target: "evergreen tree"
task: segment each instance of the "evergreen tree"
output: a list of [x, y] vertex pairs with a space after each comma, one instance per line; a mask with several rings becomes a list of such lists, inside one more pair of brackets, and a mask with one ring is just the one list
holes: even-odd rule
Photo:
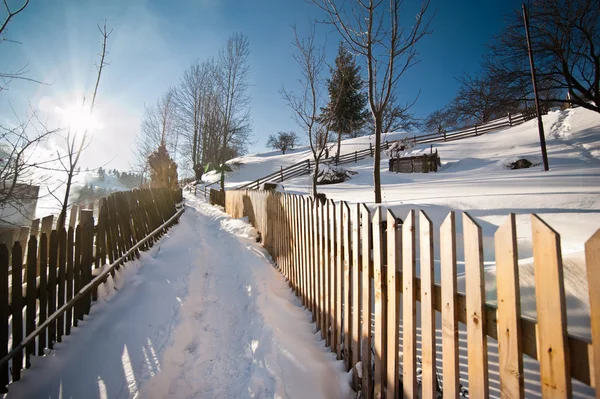
[[172, 159], [169, 154], [164, 141], [154, 152], [149, 155], [148, 161], [151, 171], [151, 187], [159, 187], [176, 188], [178, 183], [177, 170], [177, 164]]
[[337, 55], [335, 61], [335, 68], [331, 68], [331, 78], [327, 80], [329, 96], [329, 103], [326, 108], [321, 109], [322, 114], [320, 118], [321, 122], [331, 121], [331, 130], [338, 134], [338, 142], [336, 159], [339, 158], [342, 135], [349, 134], [361, 128], [367, 120], [369, 114], [366, 108], [367, 102], [367, 95], [362, 90], [364, 83], [360, 75], [360, 66], [357, 65], [353, 56], [344, 45], [340, 43]]

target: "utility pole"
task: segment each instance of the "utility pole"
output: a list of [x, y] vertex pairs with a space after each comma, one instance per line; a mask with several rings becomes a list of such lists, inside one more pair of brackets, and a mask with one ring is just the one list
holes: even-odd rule
[[522, 4], [523, 13], [528, 49], [532, 80], [534, 95], [538, 126], [541, 150], [545, 172], [549, 170], [548, 158], [547, 155], [545, 137], [538, 94], [537, 87], [537, 83], [530, 37], [529, 32], [529, 22], [527, 10], [525, 4]]

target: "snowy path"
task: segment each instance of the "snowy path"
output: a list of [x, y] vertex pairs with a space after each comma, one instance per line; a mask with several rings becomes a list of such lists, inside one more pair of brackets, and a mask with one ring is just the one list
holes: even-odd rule
[[33, 367], [20, 382], [11, 385], [8, 397], [117, 398], [135, 397], [150, 398], [261, 398], [272, 397], [309, 398], [341, 398], [350, 396], [347, 374], [313, 331], [309, 315], [287, 287], [282, 277], [269, 261], [268, 256], [252, 237], [253, 229], [241, 221], [231, 219], [212, 207], [192, 200], [178, 225], [154, 248], [117, 277], [118, 293], [113, 290], [95, 305], [89, 318], [47, 357], [35, 359]]

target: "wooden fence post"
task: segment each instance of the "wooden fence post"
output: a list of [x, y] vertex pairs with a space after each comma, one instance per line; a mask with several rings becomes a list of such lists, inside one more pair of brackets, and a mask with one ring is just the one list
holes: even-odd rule
[[[8, 352], [9, 328], [9, 255], [9, 250], [5, 244], [0, 244], [0, 357], [6, 356]], [[0, 364], [0, 393], [6, 393], [7, 391], [6, 387], [9, 382], [9, 370], [8, 363]]]
[[[20, 242], [16, 242], [12, 248], [12, 299], [11, 303], [12, 317], [12, 347], [13, 351], [23, 340], [23, 320], [22, 311], [23, 307], [22, 286], [22, 248]], [[20, 350], [12, 359], [12, 381], [20, 381], [20, 376], [23, 365], [23, 354]]]
[[433, 224], [424, 211], [420, 211], [420, 257], [421, 291], [420, 299], [421, 305], [421, 331], [422, 365], [422, 382], [421, 386], [422, 392], [421, 398], [437, 399], [437, 378], [436, 361], [435, 328], [434, 287], [433, 231]]
[[357, 158], [357, 151], [355, 151], [355, 162], [356, 164], [358, 159]]
[[450, 212], [440, 227], [441, 286], [442, 306], [442, 358], [443, 362], [442, 371], [444, 386], [444, 392], [450, 397], [458, 397], [460, 388], [459, 381], [459, 358], [457, 305], [456, 301], [457, 291], [456, 258], [455, 217], [454, 212]]
[[463, 213], [463, 227], [465, 262], [465, 275], [467, 298], [466, 298], [468, 353], [469, 387], [469, 396], [487, 398], [489, 394], [488, 377], [488, 356], [485, 311], [485, 291], [483, 261], [482, 233], [481, 228], [467, 213]]
[[386, 350], [387, 339], [386, 338], [387, 330], [386, 326], [385, 295], [385, 290], [383, 260], [384, 250], [382, 244], [382, 208], [378, 207], [375, 211], [373, 218], [372, 230], [373, 234], [373, 265], [374, 287], [374, 310], [375, 324], [373, 340], [374, 352], [373, 397], [378, 398], [383, 397], [385, 390], [385, 382], [386, 374], [385, 369], [387, 365], [386, 358], [388, 354]]
[[[48, 237], [45, 232], [42, 232], [40, 237], [38, 262], [39, 266], [39, 276], [40, 280], [39, 287], [39, 308], [38, 323], [41, 324], [47, 319], [47, 304], [48, 300], [47, 281], [47, 276], [48, 270], [47, 266], [48, 256]], [[44, 356], [44, 350], [46, 347], [46, 334], [47, 328], [38, 336], [38, 349], [37, 356]]]
[[[70, 301], [73, 297], [74, 269], [74, 230], [73, 226], [69, 226], [67, 237], [67, 252], [66, 275], [66, 302]], [[73, 313], [72, 308], [69, 308], [66, 313], [65, 328], [65, 335], [70, 335], [71, 327], [73, 324]]]
[[518, 263], [515, 216], [511, 213], [508, 219], [496, 232], [494, 236], [495, 246], [497, 301], [498, 306], [497, 317], [500, 392], [501, 396], [513, 398], [524, 398], [523, 360], [520, 318], [521, 313]]
[[387, 214], [387, 289], [386, 302], [387, 317], [386, 378], [387, 393], [386, 397], [391, 398], [396, 398], [399, 394], [398, 357], [399, 351], [400, 295], [396, 292], [397, 278], [397, 274], [400, 273], [401, 263], [400, 251], [402, 243], [401, 236], [398, 232], [398, 227], [394, 213], [388, 209]]
[[[66, 268], [67, 254], [67, 234], [65, 229], [63, 226], [59, 226], [58, 231], [58, 255], [57, 286], [58, 292], [57, 301], [57, 309], [64, 305], [65, 301]], [[64, 316], [62, 313], [57, 319], [56, 328], [57, 342], [62, 342], [62, 337], [64, 333]]]
[[403, 397], [410, 398], [416, 397], [417, 391], [416, 368], [416, 333], [415, 278], [416, 269], [415, 248], [415, 211], [411, 209], [402, 226], [402, 251], [403, 255], [402, 268], [402, 281], [403, 285], [402, 298], [403, 354], [402, 371], [403, 369]]
[[566, 310], [563, 269], [559, 235], [536, 215], [532, 215], [533, 252], [534, 258], [535, 286], [537, 318], [537, 352], [540, 365], [541, 392], [544, 398], [572, 397], [571, 384], [570, 361], [568, 342]]
[[512, 126], [512, 117], [510, 112], [509, 111], [507, 115], [508, 115], [509, 126]]
[[[37, 300], [36, 277], [37, 255], [37, 240], [35, 236], [31, 236], [27, 248], [27, 274], [26, 307], [26, 335], [28, 335], [35, 330], [36, 322], [36, 315], [37, 311], [36, 304]], [[26, 368], [30, 368], [30, 356], [35, 354], [35, 342], [33, 341], [26, 346]]]
[[[52, 315], [56, 311], [57, 297], [57, 286], [58, 252], [58, 235], [55, 229], [50, 233], [49, 246], [48, 275], [48, 317]], [[56, 341], [56, 321], [52, 321], [48, 327], [48, 339], [47, 343], [49, 349], [53, 349]]]
[[344, 333], [343, 342], [343, 354], [346, 370], [347, 372], [352, 367], [351, 363], [352, 337], [352, 319], [351, 315], [352, 297], [351, 282], [352, 284], [351, 273], [352, 268], [351, 249], [351, 218], [350, 209], [347, 203], [343, 201], [341, 202], [342, 222], [342, 239], [344, 248], [343, 259], [344, 268], [342, 289], [343, 291], [342, 299], [343, 307], [343, 329]]
[[362, 265], [361, 280], [362, 284], [361, 297], [362, 320], [361, 339], [362, 385], [362, 397], [366, 399], [371, 398], [372, 390], [372, 379], [373, 375], [371, 365], [371, 347], [372, 341], [371, 320], [371, 316], [373, 305], [370, 264], [372, 243], [371, 236], [371, 216], [369, 211], [365, 204], [360, 205], [360, 214], [362, 242]]
[[361, 292], [360, 285], [360, 270], [361, 266], [360, 249], [360, 204], [353, 205], [354, 211], [352, 215], [352, 252], [353, 256], [352, 275], [352, 284], [351, 288], [352, 292], [352, 334], [352, 348], [351, 352], [352, 356], [351, 367], [355, 368], [353, 372], [353, 386], [358, 389], [358, 376], [356, 368], [361, 354], [360, 349], [361, 338], [360, 319], [360, 296]]
[[600, 286], [600, 229], [585, 243], [585, 253], [590, 303], [591, 323], [591, 329], [593, 346], [594, 372], [592, 379], [595, 383], [597, 394], [597, 398], [600, 394], [600, 312], [600, 290], [593, 288]]

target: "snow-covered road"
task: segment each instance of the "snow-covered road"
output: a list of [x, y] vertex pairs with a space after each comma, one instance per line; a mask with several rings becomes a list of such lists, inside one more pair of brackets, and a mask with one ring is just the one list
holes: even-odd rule
[[22, 380], [10, 386], [8, 397], [79, 398], [272, 398], [279, 397], [302, 398], [342, 398], [350, 396], [349, 378], [342, 365], [324, 346], [310, 321], [310, 314], [304, 310], [279, 273], [270, 262], [267, 254], [253, 239], [254, 231], [248, 224], [231, 218], [212, 207], [191, 198], [179, 224], [157, 245], [137, 262], [131, 263], [116, 277], [116, 291], [109, 285], [87, 319], [48, 356], [34, 359], [32, 370], [25, 372]]

